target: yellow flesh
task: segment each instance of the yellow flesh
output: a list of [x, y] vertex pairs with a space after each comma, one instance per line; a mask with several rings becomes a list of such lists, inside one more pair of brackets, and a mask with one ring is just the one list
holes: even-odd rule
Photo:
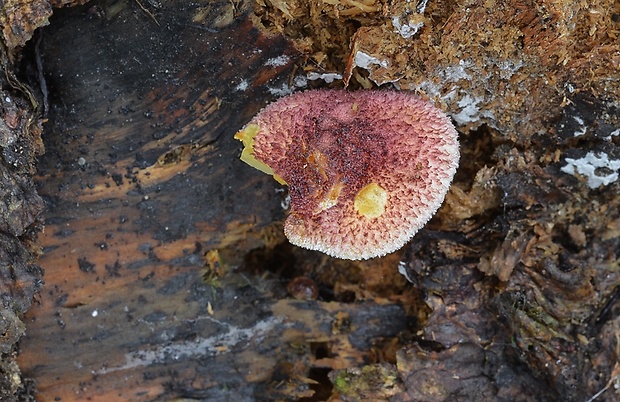
[[344, 185], [343, 183], [338, 182], [327, 192], [323, 198], [318, 204], [317, 210], [313, 213], [317, 214], [334, 206], [338, 203], [338, 198]]
[[275, 180], [281, 184], [286, 185], [286, 182], [278, 175], [274, 173], [272, 168], [255, 158], [253, 149], [254, 143], [254, 137], [260, 132], [260, 127], [256, 124], [249, 124], [234, 135], [234, 139], [241, 140], [244, 146], [240, 159], [249, 165], [265, 173], [273, 176]]
[[370, 183], [359, 191], [354, 200], [354, 209], [361, 215], [368, 218], [376, 218], [382, 215], [385, 209], [387, 202], [388, 195], [387, 191], [375, 183]]

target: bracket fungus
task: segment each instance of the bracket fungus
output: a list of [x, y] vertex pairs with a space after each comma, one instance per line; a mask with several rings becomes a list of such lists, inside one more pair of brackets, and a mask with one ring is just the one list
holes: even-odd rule
[[241, 159], [255, 168], [272, 175], [279, 182], [288, 186], [290, 195], [290, 213], [284, 224], [285, 234], [292, 244], [319, 251], [338, 258], [357, 260], [381, 256], [401, 248], [432, 217], [443, 201], [459, 162], [458, 134], [450, 120], [443, 112], [409, 92], [376, 90], [361, 91], [327, 90], [309, 90], [282, 98], [261, 110], [235, 137], [245, 143]]

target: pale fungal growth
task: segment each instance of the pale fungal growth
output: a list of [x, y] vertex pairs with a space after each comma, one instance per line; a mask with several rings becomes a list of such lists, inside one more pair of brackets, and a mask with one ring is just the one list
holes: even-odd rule
[[602, 185], [606, 186], [618, 180], [620, 169], [620, 159], [613, 160], [607, 153], [599, 153], [589, 152], [583, 157], [578, 159], [568, 158], [564, 158], [567, 164], [559, 170], [575, 176], [578, 174], [586, 177], [588, 186], [592, 189], [596, 189]]
[[432, 105], [407, 92], [375, 91], [311, 90], [287, 96], [266, 107], [234, 136], [245, 144], [241, 159], [260, 170], [273, 175], [279, 182], [288, 186], [290, 195], [290, 213], [285, 222], [285, 233], [291, 243], [309, 249], [318, 250], [334, 257], [357, 260], [381, 256], [401, 248], [432, 217], [443, 201], [458, 165], [459, 151], [457, 133], [447, 116]]

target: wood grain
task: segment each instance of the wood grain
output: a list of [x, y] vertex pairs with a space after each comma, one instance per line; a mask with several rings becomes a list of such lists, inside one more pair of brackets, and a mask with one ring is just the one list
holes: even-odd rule
[[[313, 302], [305, 307], [306, 315], [295, 313], [305, 309], [290, 301], [275, 301], [262, 292], [273, 288], [274, 281], [233, 271], [248, 250], [266, 244], [266, 228], [283, 217], [275, 181], [239, 162], [240, 144], [231, 136], [274, 95], [275, 90], [288, 87], [297, 54], [282, 37], [267, 37], [251, 25], [244, 7], [233, 2], [170, 5], [146, 10], [132, 2], [99, 2], [58, 13], [45, 33], [41, 46], [51, 102], [45, 136], [47, 152], [40, 163], [37, 179], [40, 193], [46, 202], [46, 229], [39, 239], [44, 250], [40, 263], [45, 269], [45, 288], [25, 319], [28, 335], [22, 340], [19, 363], [24, 373], [37, 381], [40, 400], [169, 400], [175, 398], [242, 401], [273, 394], [272, 376], [282, 362], [300, 360], [291, 345], [293, 340], [324, 342], [336, 340], [353, 362], [361, 363], [363, 355], [347, 341], [349, 332], [358, 330], [361, 348], [377, 333], [365, 331], [361, 317], [339, 335], [332, 335], [330, 322], [349, 307], [335, 303]], [[389, 305], [372, 307], [366, 312], [392, 329], [381, 332], [394, 334], [405, 326], [403, 309]], [[285, 391], [289, 394], [308, 395], [308, 363], [299, 373], [301, 389]], [[214, 263], [228, 274], [206, 278]], [[217, 258], [209, 263], [207, 253], [217, 249]]]

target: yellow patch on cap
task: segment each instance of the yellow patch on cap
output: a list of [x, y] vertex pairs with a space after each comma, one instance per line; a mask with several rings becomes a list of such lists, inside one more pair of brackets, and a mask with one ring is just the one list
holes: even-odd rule
[[355, 197], [354, 202], [354, 209], [361, 215], [368, 218], [376, 218], [381, 216], [384, 212], [388, 197], [388, 192], [376, 183], [370, 183], [359, 191]]
[[287, 184], [279, 175], [275, 174], [271, 167], [255, 158], [254, 153], [254, 137], [259, 133], [260, 129], [259, 125], [255, 124], [249, 124], [234, 135], [234, 138], [243, 142], [244, 148], [240, 157], [241, 160], [256, 169], [265, 173], [273, 176], [276, 181], [283, 185]]

